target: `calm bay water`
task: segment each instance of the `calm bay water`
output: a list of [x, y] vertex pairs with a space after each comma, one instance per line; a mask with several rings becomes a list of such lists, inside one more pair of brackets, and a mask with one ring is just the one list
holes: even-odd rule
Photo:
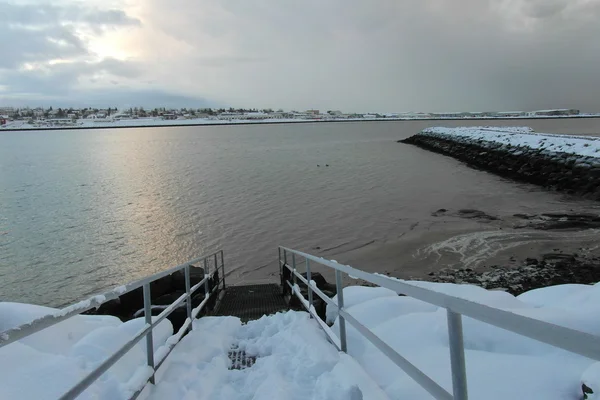
[[[461, 122], [421, 122], [340, 123], [23, 132], [0, 132], [0, 300], [60, 306], [223, 247], [230, 283], [252, 282], [270, 278], [277, 273], [277, 244], [313, 251], [351, 251], [361, 247], [394, 242], [441, 207], [491, 209], [500, 214], [562, 208], [592, 210], [595, 204], [554, 194], [528, 185], [516, 184], [468, 167], [454, 160], [395, 142], [431, 125], [474, 125], [479, 121]], [[548, 133], [600, 133], [600, 120], [496, 121], [495, 125], [527, 125]]]

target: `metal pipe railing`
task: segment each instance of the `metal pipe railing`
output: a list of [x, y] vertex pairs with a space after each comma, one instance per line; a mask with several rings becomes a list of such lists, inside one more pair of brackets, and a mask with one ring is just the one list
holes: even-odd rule
[[[337, 347], [346, 351], [346, 321], [350, 324], [426, 390], [437, 399], [455, 399], [468, 400], [467, 380], [462, 323], [462, 315], [472, 318], [515, 333], [595, 360], [600, 361], [600, 337], [558, 325], [535, 319], [442, 293], [382, 275], [369, 273], [344, 265], [299, 251], [280, 246], [279, 251], [280, 270], [287, 268], [294, 278], [294, 283], [287, 282], [295, 295], [299, 297], [304, 307], [310, 309], [311, 305], [303, 297], [295, 280], [296, 278], [306, 285], [310, 293], [316, 294], [328, 304], [338, 308], [340, 334], [338, 339], [339, 345], [333, 340]], [[453, 396], [389, 346], [345, 310], [341, 277], [341, 272], [396, 292], [447, 309], [447, 314], [453, 392]], [[287, 253], [304, 258], [306, 262], [312, 262], [333, 269], [336, 276], [337, 304], [308, 280], [304, 279], [295, 269], [287, 263]], [[324, 329], [326, 334], [331, 338], [331, 330]]]
[[[122, 295], [142, 287], [145, 325], [138, 333], [60, 397], [60, 400], [74, 399], [91, 385], [105, 372], [134, 347], [142, 338], [146, 337], [146, 361], [148, 368], [148, 377], [129, 399], [135, 399], [148, 382], [154, 383], [154, 376], [156, 371], [164, 361], [189, 328], [193, 327], [193, 321], [222, 283], [222, 289], [225, 288], [225, 276], [223, 249], [209, 255], [192, 260], [188, 262], [117, 288], [103, 294], [98, 295], [27, 323], [0, 333], [0, 347], [4, 346], [31, 335], [90, 309], [95, 308]], [[151, 292], [150, 283], [181, 270], [184, 270], [186, 292], [169, 305], [156, 317], [152, 318]], [[183, 326], [167, 340], [167, 347], [156, 364], [153, 339], [153, 329], [184, 302], [186, 302], [187, 318]], [[204, 278], [191, 288], [190, 267], [200, 262], [204, 263]], [[205, 297], [199, 305], [192, 310], [192, 296], [203, 285], [205, 290]], [[222, 274], [220, 278], [214, 285], [209, 291], [209, 280], [213, 278], [221, 268]], [[208, 258], [214, 258], [215, 266], [213, 273], [209, 274], [207, 263]], [[221, 254], [221, 266], [217, 264], [217, 254]]]

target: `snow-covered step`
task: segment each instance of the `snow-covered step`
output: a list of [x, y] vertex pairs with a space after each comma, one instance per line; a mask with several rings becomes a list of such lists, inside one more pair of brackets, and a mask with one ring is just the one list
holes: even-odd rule
[[[141, 397], [154, 400], [165, 399], [302, 399], [331, 400], [388, 399], [387, 395], [383, 392], [352, 357], [339, 351], [329, 342], [317, 323], [305, 312], [288, 311], [282, 312], [243, 324], [238, 317], [204, 317], [194, 322], [193, 330], [176, 347], [156, 374], [156, 386], [148, 385]], [[232, 349], [239, 355], [256, 360], [244, 368], [235, 368], [230, 357]]]

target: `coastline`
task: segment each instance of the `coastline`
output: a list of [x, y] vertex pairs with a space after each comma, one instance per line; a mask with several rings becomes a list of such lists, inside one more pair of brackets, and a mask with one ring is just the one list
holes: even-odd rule
[[0, 132], [33, 131], [76, 130], [86, 130], [124, 128], [145, 128], [168, 127], [224, 126], [239, 125], [271, 125], [294, 124], [323, 123], [379, 122], [448, 121], [503, 121], [522, 120], [587, 119], [600, 119], [600, 114], [582, 114], [580, 115], [558, 116], [546, 116], [490, 117], [456, 118], [361, 118], [339, 119], [296, 119], [274, 120], [237, 120], [233, 121], [211, 120], [202, 119], [198, 120], [180, 120], [178, 122], [163, 120], [154, 120], [154, 123], [141, 123], [137, 124], [133, 123], [127, 124], [127, 122], [141, 120], [126, 120], [115, 122], [105, 122], [94, 125], [93, 121], [85, 125], [45, 126], [41, 127], [35, 126], [4, 127], [0, 126]]
[[582, 137], [571, 135], [552, 135], [534, 132], [527, 128], [484, 128], [480, 127], [460, 128], [443, 128], [439, 127], [426, 129], [417, 134], [398, 142], [415, 146], [451, 157], [463, 162], [472, 167], [493, 173], [497, 175], [517, 181], [534, 184], [552, 190], [578, 195], [589, 199], [600, 200], [600, 139], [592, 137]]

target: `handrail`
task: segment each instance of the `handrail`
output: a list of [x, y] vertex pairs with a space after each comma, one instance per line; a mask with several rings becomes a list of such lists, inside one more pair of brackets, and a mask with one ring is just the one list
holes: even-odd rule
[[[222, 249], [214, 253], [201, 257], [152, 275], [116, 288], [101, 295], [93, 296], [86, 300], [72, 305], [19, 326], [0, 333], [0, 347], [4, 346], [31, 335], [90, 309], [99, 307], [100, 305], [139, 288], [143, 287], [144, 312], [146, 323], [131, 339], [107, 358], [99, 365], [59, 398], [61, 400], [74, 399], [86, 389], [139, 342], [145, 336], [148, 369], [147, 378], [141, 383], [139, 388], [128, 398], [135, 399], [148, 382], [154, 383], [154, 374], [189, 328], [193, 329], [192, 322], [197, 316], [220, 285], [225, 289], [225, 283], [224, 254]], [[184, 269], [186, 292], [169, 305], [157, 316], [153, 318], [151, 314], [152, 310], [151, 300], [150, 283]], [[167, 340], [166, 344], [154, 352], [152, 332], [154, 328], [184, 302], [186, 302], [187, 318], [182, 327]], [[190, 266], [203, 262], [204, 278], [192, 287], [190, 287]], [[196, 308], [192, 309], [192, 295], [203, 285], [206, 297]], [[209, 291], [209, 280], [213, 278], [220, 268], [221, 276]], [[214, 261], [214, 271], [209, 274], [208, 261], [211, 257]], [[155, 354], [159, 362], [155, 364]], [[220, 265], [218, 261], [219, 254], [221, 261]]]
[[[378, 274], [368, 273], [352, 267], [285, 247], [279, 246], [279, 263], [282, 285], [284, 281], [283, 272], [284, 267], [291, 271], [294, 283], [287, 282], [295, 295], [301, 299], [304, 306], [312, 307], [312, 301], [305, 303], [306, 299], [301, 294], [295, 280], [300, 279], [308, 288], [309, 298], [315, 293], [326, 302], [337, 306], [340, 325], [340, 338], [342, 350], [346, 347], [345, 330], [346, 320], [424, 388], [437, 399], [468, 399], [462, 328], [462, 315], [466, 316], [544, 343], [596, 360], [600, 362], [600, 337], [562, 326], [524, 316], [505, 310], [474, 302]], [[373, 333], [361, 324], [344, 309], [343, 300], [340, 295], [342, 293], [341, 272], [357, 278], [414, 298], [447, 309], [447, 314], [453, 385], [453, 396], [402, 357]], [[307, 268], [307, 278], [310, 278], [310, 265], [311, 261], [335, 270], [337, 291], [339, 300], [337, 304], [314, 285], [297, 272], [295, 256], [304, 257]], [[292, 255], [292, 266], [288, 262], [288, 253]]]

